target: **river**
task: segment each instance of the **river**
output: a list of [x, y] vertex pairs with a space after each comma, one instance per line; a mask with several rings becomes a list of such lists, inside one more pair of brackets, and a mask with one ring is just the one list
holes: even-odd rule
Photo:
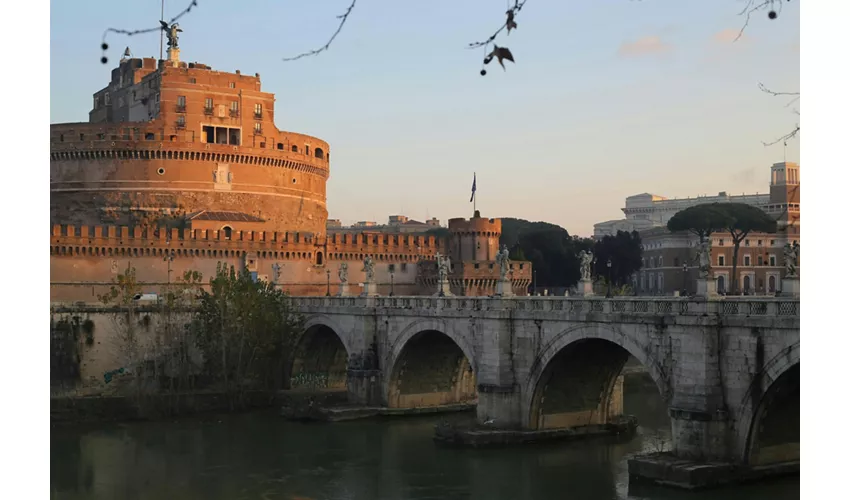
[[627, 442], [600, 440], [481, 450], [440, 448], [432, 441], [433, 427], [441, 418], [470, 419], [473, 414], [458, 414], [447, 417], [405, 417], [326, 424], [305, 424], [286, 421], [272, 412], [211, 416], [165, 422], [144, 422], [84, 428], [54, 429], [51, 433], [51, 497], [55, 499], [120, 500], [237, 500], [241, 499], [332, 500], [385, 500], [468, 499], [493, 500], [542, 499], [610, 500], [620, 499], [687, 500], [782, 500], [799, 498], [799, 478], [794, 478], [705, 492], [686, 492], [659, 487], [629, 492], [626, 460], [630, 453], [653, 450], [669, 441], [669, 421], [660, 398], [650, 383], [627, 383], [624, 402], [626, 412], [637, 416], [641, 424], [638, 436]]

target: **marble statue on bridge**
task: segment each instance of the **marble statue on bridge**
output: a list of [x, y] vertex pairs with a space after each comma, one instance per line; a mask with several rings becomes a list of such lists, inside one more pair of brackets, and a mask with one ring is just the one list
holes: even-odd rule
[[507, 246], [503, 244], [501, 251], [498, 252], [496, 256], [496, 261], [499, 267], [499, 280], [504, 281], [507, 279], [507, 275], [509, 271], [509, 266], [510, 262], [509, 253]]
[[584, 251], [584, 250], [580, 252], [581, 272], [581, 281], [591, 281], [591, 276], [592, 272], [591, 267], [594, 261], [594, 256], [592, 251]]
[[374, 281], [374, 262], [370, 255], [365, 257], [364, 261], [364, 265], [363, 270], [366, 275], [366, 282], [370, 282]]
[[705, 239], [698, 244], [697, 251], [697, 257], [699, 277], [705, 279], [709, 278], [711, 269], [711, 248], [709, 239]]
[[348, 265], [346, 262], [342, 262], [339, 267], [338, 273], [340, 284], [347, 284], [348, 280]]
[[799, 246], [797, 242], [793, 244], [786, 244], [784, 248], [784, 256], [786, 272], [786, 278], [794, 278], [798, 277], [797, 261], [799, 253]]

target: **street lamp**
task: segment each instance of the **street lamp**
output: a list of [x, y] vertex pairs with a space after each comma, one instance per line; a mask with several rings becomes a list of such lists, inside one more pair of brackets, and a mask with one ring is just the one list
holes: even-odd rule
[[606, 263], [608, 275], [608, 284], [607, 289], [606, 298], [610, 298], [612, 297], [611, 292], [611, 276], [612, 262], [610, 258], [609, 258]]
[[390, 294], [388, 295], [393, 296], [394, 294], [394, 271], [392, 271], [390, 272], [391, 282], [391, 287]]
[[328, 269], [326, 270], [327, 280], [327, 289], [326, 296], [329, 297], [331, 296], [330, 291], [330, 276], [331, 272], [330, 269]]
[[683, 272], [683, 281], [682, 288], [683, 296], [687, 296], [687, 280], [688, 264], [684, 263], [682, 268]]
[[536, 268], [533, 272], [533, 295], [536, 296], [537, 294], [537, 281], [536, 277], [537, 275], [537, 271]]

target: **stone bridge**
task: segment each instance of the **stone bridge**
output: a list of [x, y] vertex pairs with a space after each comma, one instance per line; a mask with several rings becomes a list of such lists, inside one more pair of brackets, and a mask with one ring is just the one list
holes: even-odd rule
[[607, 423], [622, 414], [622, 368], [631, 355], [644, 365], [669, 409], [674, 453], [681, 457], [759, 464], [799, 459], [799, 298], [725, 298], [619, 297], [615, 298], [529, 297], [498, 298], [480, 297], [295, 297], [306, 321], [305, 335], [299, 345], [291, 371], [292, 381], [319, 380], [324, 387], [347, 389], [351, 403], [397, 407], [418, 407], [477, 401], [478, 420], [500, 428], [545, 429]]

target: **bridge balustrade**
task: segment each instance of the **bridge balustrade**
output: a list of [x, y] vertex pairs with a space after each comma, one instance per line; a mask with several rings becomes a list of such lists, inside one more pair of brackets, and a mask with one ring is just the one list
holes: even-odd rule
[[529, 311], [577, 313], [669, 315], [694, 316], [714, 315], [727, 316], [787, 316], [796, 317], [800, 315], [800, 298], [790, 297], [727, 297], [709, 300], [689, 297], [669, 298], [647, 297], [622, 297], [609, 299], [601, 297], [519, 297], [507, 298], [485, 297], [446, 297], [397, 296], [393, 297], [292, 297], [300, 308], [359, 308], [482, 311]]

